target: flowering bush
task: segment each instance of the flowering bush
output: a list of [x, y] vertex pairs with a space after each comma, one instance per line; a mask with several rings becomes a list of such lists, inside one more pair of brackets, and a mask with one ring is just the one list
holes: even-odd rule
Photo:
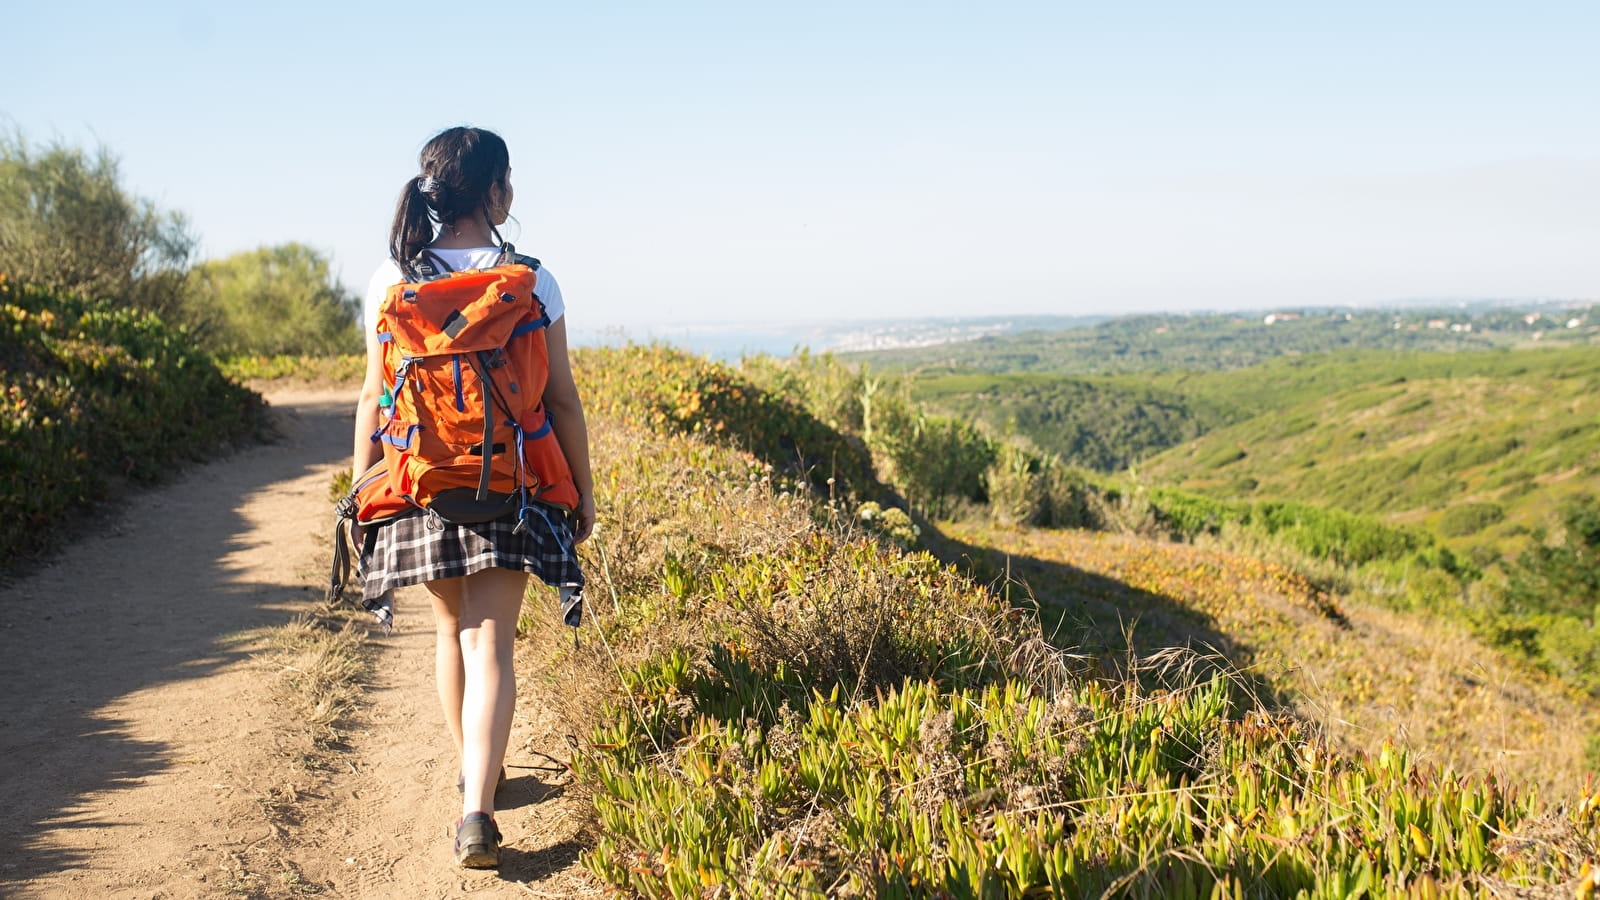
[[152, 312], [121, 307], [109, 301], [15, 286], [0, 273], [0, 370], [4, 375], [4, 394], [0, 396], [0, 566], [49, 547], [67, 513], [106, 499], [114, 482], [121, 478], [151, 483], [231, 442], [258, 437], [265, 430], [264, 404], [260, 396], [227, 380], [185, 330], [170, 327]]

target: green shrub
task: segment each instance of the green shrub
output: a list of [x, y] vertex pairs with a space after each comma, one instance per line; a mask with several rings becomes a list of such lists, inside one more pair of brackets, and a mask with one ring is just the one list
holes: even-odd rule
[[1151, 502], [1160, 521], [1168, 527], [1175, 538], [1187, 540], [1201, 534], [1218, 534], [1225, 523], [1242, 520], [1249, 505], [1230, 503], [1167, 488], [1155, 488], [1150, 493]]
[[1054, 455], [1040, 456], [1008, 440], [995, 443], [996, 458], [985, 473], [984, 483], [991, 517], [1003, 524], [1017, 524], [1053, 528], [1101, 528], [1105, 525], [1097, 511], [1105, 506], [1100, 489], [1093, 485], [1082, 470], [1067, 465]]
[[301, 244], [290, 243], [241, 253], [200, 264], [190, 272], [185, 293], [188, 319], [196, 324], [206, 347], [217, 354], [270, 356], [294, 354], [324, 356], [361, 353], [364, 349], [362, 333], [358, 327], [359, 301], [341, 286], [323, 255]]
[[266, 426], [261, 396], [228, 381], [184, 329], [170, 327], [153, 313], [76, 295], [61, 295], [35, 287], [15, 288], [0, 274], [0, 370], [6, 386], [0, 416], [0, 566], [45, 549], [57, 538], [65, 514], [105, 499], [114, 480], [125, 477], [141, 483], [154, 482], [228, 444], [256, 439]]
[[1109, 499], [1103, 486], [1091, 480], [1090, 475], [1080, 468], [1067, 465], [1055, 457], [1046, 457], [1036, 484], [1042, 504], [1036, 524], [1045, 527], [1095, 529], [1102, 529], [1106, 527], [1102, 512]]
[[1228, 482], [1227, 489], [1230, 493], [1239, 496], [1244, 496], [1255, 492], [1260, 486], [1259, 479], [1246, 475], [1240, 475]]
[[927, 415], [919, 410], [902, 409], [875, 431], [871, 446], [887, 460], [889, 480], [903, 492], [914, 508], [931, 517], [940, 517], [952, 511], [959, 501], [985, 501], [985, 474], [996, 458], [996, 445], [970, 421]]
[[1451, 506], [1439, 520], [1438, 531], [1442, 536], [1450, 538], [1470, 536], [1504, 519], [1504, 509], [1500, 504], [1491, 502], [1471, 502]]
[[1536, 544], [1522, 553], [1511, 570], [1507, 600], [1513, 608], [1524, 611], [1561, 613], [1588, 618], [1594, 617], [1600, 604], [1600, 500], [1591, 495], [1579, 495], [1564, 502], [1559, 511], [1561, 527], [1558, 542]]
[[1457, 470], [1472, 467], [1499, 460], [1513, 453], [1522, 446], [1522, 441], [1515, 437], [1484, 440], [1474, 437], [1462, 441], [1451, 442], [1424, 452], [1421, 459], [1421, 468], [1425, 470]]
[[820, 421], [797, 400], [763, 390], [727, 366], [672, 348], [631, 345], [621, 348], [587, 348], [574, 354], [574, 366], [585, 389], [585, 402], [596, 414], [632, 418], [652, 428], [668, 428], [681, 433], [698, 435], [748, 451], [790, 477], [797, 478], [823, 493], [875, 498], [882, 492], [865, 447]]
[[1442, 569], [1419, 565], [1409, 569], [1404, 581], [1401, 596], [1403, 600], [1402, 608], [1413, 610], [1423, 610], [1439, 614], [1450, 614], [1460, 607], [1463, 594], [1461, 582]]
[[1424, 393], [1402, 404], [1393, 411], [1393, 415], [1399, 417], [1418, 412], [1429, 407], [1433, 404], [1433, 398]]
[[1536, 633], [1535, 644], [1540, 662], [1559, 678], [1592, 694], [1600, 694], [1600, 632], [1592, 622], [1565, 615], [1540, 615], [1531, 618], [1527, 625]]
[[182, 285], [196, 240], [180, 215], [159, 211], [151, 201], [134, 197], [121, 186], [117, 159], [104, 147], [92, 154], [60, 144], [34, 148], [18, 133], [0, 136], [0, 245], [0, 270], [16, 285], [35, 284], [57, 294], [78, 293], [88, 296], [115, 298], [124, 305], [154, 311], [174, 322], [182, 313]]
[[995, 458], [984, 474], [984, 487], [991, 517], [1003, 525], [1039, 524], [1044, 501], [1039, 490], [1040, 472], [1044, 465], [1038, 456], [1013, 443], [1003, 442], [996, 447]]
[[1370, 388], [1362, 390], [1356, 390], [1346, 393], [1337, 405], [1336, 410], [1341, 413], [1348, 413], [1371, 408], [1387, 402], [1406, 393], [1404, 388], [1397, 390], [1388, 390], [1381, 388]]
[[866, 436], [870, 431], [870, 412], [873, 400], [896, 390], [904, 391], [904, 382], [886, 383], [863, 366], [859, 369], [850, 369], [831, 354], [814, 354], [804, 349], [787, 360], [764, 355], [747, 357], [741, 361], [740, 372], [768, 393], [796, 400], [823, 423], [842, 433]]
[[855, 518], [865, 530], [882, 538], [899, 548], [909, 550], [919, 544], [920, 529], [905, 511], [893, 506], [886, 508], [874, 501], [867, 501], [857, 508]]
[[1217, 448], [1199, 461], [1200, 466], [1207, 469], [1219, 469], [1246, 458], [1248, 454], [1242, 446], [1232, 445], [1225, 445]]
[[292, 379], [321, 382], [331, 382], [358, 385], [364, 377], [367, 362], [364, 354], [310, 356], [298, 354], [283, 354], [271, 356], [255, 355], [224, 356], [218, 359], [218, 366], [227, 377], [238, 381]]
[[1374, 519], [1334, 509], [1287, 502], [1268, 501], [1255, 504], [1248, 517], [1248, 523], [1269, 535], [1278, 536], [1312, 557], [1354, 566], [1377, 560], [1401, 559], [1430, 543], [1426, 536], [1413, 530], [1386, 525]]

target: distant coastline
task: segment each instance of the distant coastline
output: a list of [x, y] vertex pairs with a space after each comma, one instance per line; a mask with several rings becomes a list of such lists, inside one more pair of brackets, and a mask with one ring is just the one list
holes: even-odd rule
[[1499, 309], [1551, 310], [1591, 306], [1596, 300], [1531, 298], [1503, 299], [1410, 298], [1384, 304], [1360, 306], [1298, 306], [1293, 304], [1255, 309], [1221, 310], [1145, 311], [1121, 314], [1071, 315], [1024, 315], [842, 321], [820, 326], [815, 322], [713, 322], [619, 328], [574, 329], [570, 338], [575, 346], [618, 346], [630, 343], [671, 345], [719, 361], [737, 363], [742, 356], [767, 355], [785, 358], [801, 351], [845, 353], [913, 349], [1028, 332], [1048, 332], [1091, 327], [1117, 319], [1230, 315], [1256, 321], [1275, 315], [1285, 318], [1347, 312], [1355, 314], [1393, 313], [1414, 315], [1431, 310], [1469, 316]]
[[923, 347], [1026, 331], [1049, 331], [1088, 327], [1113, 317], [1109, 316], [1063, 316], [1019, 315], [1009, 316], [850, 321], [821, 326], [814, 323], [706, 323], [642, 328], [636, 331], [621, 329], [574, 329], [572, 340], [576, 346], [615, 346], [630, 343], [665, 343], [724, 362], [736, 362], [743, 356], [766, 354], [784, 358], [806, 349], [813, 353], [866, 351]]

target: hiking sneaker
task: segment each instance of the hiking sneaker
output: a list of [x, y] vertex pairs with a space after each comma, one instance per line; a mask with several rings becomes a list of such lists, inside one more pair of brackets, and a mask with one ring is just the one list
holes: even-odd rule
[[454, 847], [455, 858], [460, 867], [478, 869], [497, 868], [500, 862], [500, 845], [501, 835], [491, 815], [484, 812], [474, 812], [465, 816], [457, 825]]

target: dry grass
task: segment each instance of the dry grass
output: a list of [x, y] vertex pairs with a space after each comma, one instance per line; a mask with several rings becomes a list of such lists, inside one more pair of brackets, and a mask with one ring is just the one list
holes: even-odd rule
[[[930, 642], [921, 625], [935, 616], [917, 590], [924, 571], [902, 572], [887, 568], [861, 570], [859, 556], [835, 551], [806, 572], [804, 583], [775, 597], [771, 604], [753, 603], [721, 611], [721, 617], [742, 635], [752, 664], [759, 671], [775, 671], [785, 665], [807, 684], [850, 684], [859, 696], [892, 689], [907, 679], [918, 680], [934, 676], [920, 647]], [[950, 623], [944, 634], [961, 633], [967, 640], [974, 658], [971, 664], [995, 668], [1011, 652], [1016, 636], [1004, 621], [1004, 611], [997, 607], [986, 617], [969, 616]]]
[[[586, 735], [600, 722], [604, 708], [622, 695], [619, 671], [671, 647], [697, 645], [707, 638], [695, 599], [673, 597], [663, 589], [663, 568], [668, 557], [683, 558], [699, 566], [710, 560], [733, 560], [779, 553], [815, 528], [807, 504], [776, 486], [766, 468], [733, 451], [717, 451], [691, 438], [655, 435], [624, 421], [598, 416], [590, 423], [594, 458], [607, 464], [595, 472], [601, 512], [596, 535], [579, 549], [586, 576], [586, 621], [575, 649], [570, 629], [554, 625], [555, 611], [535, 613], [534, 643], [550, 647], [529, 672], [561, 673], [559, 689], [551, 692], [550, 703], [573, 735]], [[653, 615], [652, 604], [668, 604], [683, 615]], [[744, 478], [729, 479], [729, 471], [746, 470]]]
[[[1493, 771], [1536, 784], [1554, 796], [1571, 796], [1582, 787], [1588, 768], [1584, 737], [1600, 729], [1600, 710], [1550, 678], [1517, 664], [1471, 635], [1463, 624], [1390, 611], [1350, 595], [1323, 595], [1319, 585], [1278, 564], [1215, 548], [1073, 531], [1016, 531], [951, 525], [965, 540], [1012, 554], [1040, 603], [1082, 609], [1107, 601], [1142, 619], [1124, 645], [1146, 655], [1160, 647], [1185, 642], [1172, 632], [1187, 624], [1197, 645], [1223, 635], [1222, 655], [1272, 690], [1289, 707], [1345, 747], [1375, 753], [1387, 739], [1415, 749], [1422, 759], [1463, 771]], [[1101, 600], [1076, 572], [1110, 578], [1140, 593]], [[1020, 559], [1040, 560], [1047, 565], [1026, 570]]]
[[1576, 795], [1589, 770], [1584, 737], [1600, 729], [1600, 712], [1552, 678], [1517, 665], [1469, 634], [1463, 626], [1445, 621], [1430, 621], [1353, 601], [1346, 606], [1353, 628], [1346, 642], [1303, 640], [1299, 667], [1287, 673], [1306, 714], [1343, 745], [1371, 751], [1387, 737], [1417, 749], [1423, 759], [1465, 770], [1493, 770], [1542, 786], [1554, 796]]
[[355, 611], [341, 609], [302, 614], [287, 624], [266, 630], [263, 635], [269, 649], [259, 657], [261, 664], [273, 674], [272, 695], [283, 717], [304, 740], [295, 752], [309, 769], [324, 766], [329, 752], [343, 747], [346, 726], [357, 713], [372, 666], [371, 652], [365, 639], [365, 628], [358, 627]]

